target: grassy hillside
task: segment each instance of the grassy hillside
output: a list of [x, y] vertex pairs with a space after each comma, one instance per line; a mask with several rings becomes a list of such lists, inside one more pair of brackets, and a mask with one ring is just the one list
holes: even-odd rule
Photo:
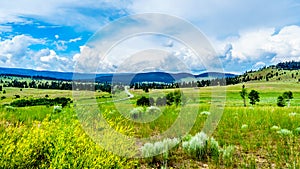
[[300, 82], [300, 62], [284, 62], [286, 63], [281, 63], [267, 67], [262, 68], [256, 71], [248, 71], [239, 77], [243, 81], [271, 81], [276, 82], [281, 81], [296, 82]]

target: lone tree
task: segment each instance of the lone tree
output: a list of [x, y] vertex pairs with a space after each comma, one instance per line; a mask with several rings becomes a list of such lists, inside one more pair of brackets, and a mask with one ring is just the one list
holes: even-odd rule
[[242, 86], [242, 91], [241, 89], [240, 94], [242, 98], [244, 103], [244, 107], [246, 107], [246, 101], [247, 91], [245, 87], [245, 85]]
[[293, 93], [290, 91], [286, 91], [288, 92], [284, 92], [282, 97], [288, 102], [288, 107], [290, 107], [290, 100], [293, 99]]
[[277, 105], [280, 107], [284, 107], [286, 103], [284, 98], [282, 97], [284, 96], [278, 96], [277, 101]]
[[251, 90], [251, 92], [249, 94], [248, 98], [250, 99], [250, 103], [251, 105], [255, 105], [257, 101], [258, 103], [260, 101], [259, 97], [260, 99], [259, 94], [260, 93], [255, 90]]

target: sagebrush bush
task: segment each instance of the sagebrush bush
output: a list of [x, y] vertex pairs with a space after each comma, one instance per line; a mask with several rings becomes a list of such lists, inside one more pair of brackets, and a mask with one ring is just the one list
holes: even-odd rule
[[160, 141], [153, 143], [146, 143], [141, 149], [143, 157], [150, 157], [155, 156], [162, 153], [166, 153], [172, 148], [177, 146], [180, 141], [178, 138], [172, 138], [174, 139], [167, 138], [162, 141]]
[[136, 119], [140, 117], [143, 112], [144, 114], [144, 110], [145, 111], [143, 107], [137, 107], [133, 109], [129, 112], [131, 118]]
[[287, 129], [282, 129], [278, 131], [277, 132], [277, 133], [283, 136], [288, 136], [293, 135], [292, 131], [291, 131]]
[[161, 113], [161, 111], [159, 107], [153, 106], [149, 106], [151, 107], [147, 107], [146, 112], [147, 113], [152, 114], [156, 114]]
[[184, 150], [192, 156], [198, 159], [203, 159], [207, 153], [207, 144], [208, 138], [205, 133], [201, 132], [199, 133], [198, 133], [188, 141], [182, 143], [182, 146]]
[[213, 138], [208, 138], [206, 134], [202, 132], [198, 133], [187, 141], [183, 141], [182, 146], [184, 151], [191, 155], [192, 156], [198, 159], [205, 159], [209, 157], [213, 157], [214, 159], [218, 159], [220, 152], [221, 148], [219, 146], [218, 142]]
[[54, 106], [53, 109], [53, 113], [58, 113], [62, 112], [62, 106]]
[[233, 145], [229, 145], [229, 146], [224, 147], [222, 153], [222, 160], [224, 161], [225, 165], [230, 165], [233, 161], [233, 157], [234, 149], [235, 149]]

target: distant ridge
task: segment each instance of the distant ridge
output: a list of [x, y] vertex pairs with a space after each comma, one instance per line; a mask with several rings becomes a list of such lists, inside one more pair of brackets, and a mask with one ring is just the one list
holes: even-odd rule
[[226, 77], [224, 78], [229, 78], [237, 76], [237, 75], [231, 73], [227, 73], [213, 72], [205, 72], [207, 73], [203, 73], [195, 76], [197, 78], [211, 77], [218, 78], [222, 78]]
[[94, 80], [97, 82], [112, 82], [117, 83], [122, 82], [122, 83], [130, 81], [131, 83], [142, 82], [153, 82], [172, 83], [179, 80], [186, 78], [214, 78], [231, 77], [235, 77], [236, 75], [228, 73], [210, 72], [206, 72], [198, 75], [194, 75], [189, 73], [172, 73], [160, 72], [134, 73], [120, 73], [114, 74], [110, 73], [104, 74], [88, 74], [80, 73], [66, 72], [44, 71], [34, 70], [30, 69], [14, 68], [6, 68], [0, 67], [0, 75], [10, 76], [25, 77], [36, 79], [64, 80], [70, 81], [73, 80], [73, 74], [77, 79], [84, 80]]

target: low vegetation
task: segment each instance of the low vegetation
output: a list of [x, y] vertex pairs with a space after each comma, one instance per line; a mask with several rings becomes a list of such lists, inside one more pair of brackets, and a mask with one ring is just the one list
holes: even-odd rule
[[[2, 87], [2, 91], [0, 111], [0, 168], [172, 168], [300, 168], [300, 90], [298, 82], [293, 80], [282, 82], [275, 80], [276, 72], [274, 76], [268, 75], [268, 82], [264, 80], [250, 81], [246, 83], [227, 86], [212, 86], [197, 88], [170, 89], [155, 89], [149, 88], [147, 92], [140, 89], [130, 91], [135, 97], [126, 98], [127, 93], [120, 93], [124, 90], [115, 91], [124, 95], [126, 99], [117, 102], [118, 104], [112, 102], [115, 93], [99, 91], [93, 92], [93, 96], [83, 99], [90, 100], [96, 100], [101, 111], [96, 115], [102, 115], [111, 127], [122, 134], [137, 138], [144, 138], [155, 137], [159, 140], [151, 142], [137, 142], [141, 155], [146, 158], [133, 158], [121, 157], [106, 150], [97, 144], [85, 133], [75, 111], [76, 102], [72, 103], [70, 90], [53, 90], [24, 88]], [[208, 136], [201, 131], [207, 119], [215, 114], [211, 109], [212, 99], [211, 93], [218, 89], [226, 89], [226, 102], [221, 120], [212, 135]], [[161, 139], [159, 135], [170, 129], [178, 117], [187, 116], [194, 110], [198, 111], [197, 117], [189, 121], [195, 125], [184, 135], [179, 137], [175, 131], [167, 137]], [[100, 127], [96, 129], [100, 131], [107, 129]], [[295, 72], [293, 77], [299, 78]], [[248, 107], [247, 104], [254, 104]], [[21, 98], [16, 98], [16, 94]]]

